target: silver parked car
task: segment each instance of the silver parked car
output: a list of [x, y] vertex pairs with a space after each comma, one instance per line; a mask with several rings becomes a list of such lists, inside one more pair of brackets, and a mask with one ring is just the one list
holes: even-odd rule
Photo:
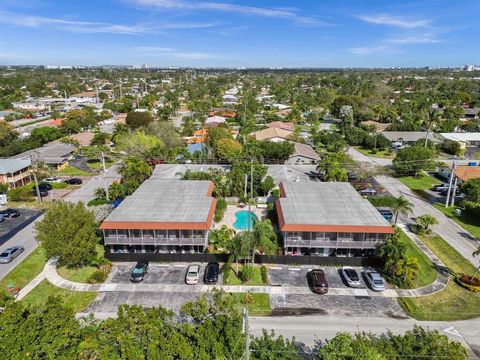
[[361, 283], [360, 278], [356, 270], [352, 267], [348, 266], [344, 266], [341, 270], [342, 275], [347, 283], [350, 287], [360, 287]]
[[22, 246], [16, 246], [14, 247], [8, 248], [3, 251], [0, 255], [0, 263], [9, 263], [12, 261], [25, 250]]
[[385, 282], [381, 276], [377, 271], [371, 270], [366, 270], [365, 273], [365, 277], [368, 284], [373, 291], [377, 291], [380, 292], [385, 290], [386, 289], [385, 284]]
[[198, 283], [200, 275], [200, 264], [198, 263], [193, 263], [188, 267], [185, 279], [186, 284], [190, 285], [194, 285]]

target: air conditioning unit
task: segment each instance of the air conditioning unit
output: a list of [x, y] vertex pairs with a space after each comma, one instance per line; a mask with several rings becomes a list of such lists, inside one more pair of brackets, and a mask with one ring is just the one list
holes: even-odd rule
[[7, 203], [7, 196], [6, 194], [2, 194], [1, 196], [0, 194], [0, 205], [6, 205]]

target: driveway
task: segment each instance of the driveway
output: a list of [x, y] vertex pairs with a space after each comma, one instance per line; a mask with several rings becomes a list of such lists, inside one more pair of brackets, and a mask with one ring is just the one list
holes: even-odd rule
[[375, 157], [370, 157], [363, 154], [351, 146], [346, 153], [351, 156], [352, 159], [358, 162], [360, 162], [369, 163], [378, 166], [392, 167], [392, 159], [379, 158]]
[[474, 266], [478, 266], [479, 260], [473, 257], [472, 253], [477, 249], [480, 244], [474, 237], [454, 221], [447, 217], [433, 206], [426, 200], [418, 195], [397, 179], [387, 176], [377, 176], [374, 178], [394, 196], [398, 197], [402, 195], [408, 199], [414, 206], [412, 215], [414, 218], [427, 213], [436, 217], [439, 223], [431, 228], [460, 253], [464, 257], [470, 261]]

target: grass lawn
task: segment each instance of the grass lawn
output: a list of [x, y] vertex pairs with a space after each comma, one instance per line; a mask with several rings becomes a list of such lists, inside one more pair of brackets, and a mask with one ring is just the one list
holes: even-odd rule
[[46, 280], [43, 280], [22, 300], [25, 305], [40, 305], [46, 303], [48, 300], [49, 296], [59, 296], [67, 306], [71, 307], [76, 313], [86, 309], [93, 301], [98, 293], [94, 292], [76, 292], [63, 289], [54, 286]]
[[[408, 314], [418, 320], [425, 320], [448, 321], [475, 318], [480, 316], [480, 293], [471, 292], [457, 285], [452, 278], [446, 288], [440, 292], [430, 296], [415, 298], [403, 298], [399, 299], [400, 304]], [[441, 238], [437, 236], [427, 237], [422, 235], [421, 239], [446, 265], [450, 269], [455, 272], [461, 273], [472, 274], [474, 270], [474, 266], [465, 259], [453, 248]]]
[[420, 176], [416, 177], [409, 176], [399, 177], [398, 180], [399, 180], [408, 187], [413, 190], [425, 190], [432, 189], [433, 185], [441, 183], [435, 179], [427, 174], [423, 172]]
[[[101, 161], [96, 161], [94, 162], [87, 162], [88, 167], [89, 167], [93, 170], [98, 170], [102, 169], [103, 166]], [[115, 162], [111, 159], [106, 159], [105, 162], [105, 166], [107, 169], [112, 166]]]
[[384, 150], [377, 150], [377, 152], [373, 153], [371, 149], [368, 149], [362, 146], [353, 146], [354, 148], [363, 154], [370, 157], [384, 158], [389, 159], [393, 159], [395, 156], [390, 149]]
[[[91, 274], [99, 269], [95, 266], [85, 266], [78, 268], [67, 268], [62, 266], [57, 267], [58, 274], [62, 277], [73, 282], [88, 283], [88, 280]], [[96, 250], [99, 257], [104, 257], [104, 247], [97, 243]]]
[[[262, 281], [260, 269], [260, 267], [256, 266], [254, 267], [255, 271], [254, 270], [254, 275], [250, 281], [242, 283], [242, 282], [236, 275], [234, 271], [235, 267], [235, 264], [232, 264], [232, 268], [229, 271], [228, 281], [226, 283], [224, 279], [224, 285], [258, 285], [260, 286], [265, 285]], [[239, 266], [239, 270], [241, 270], [241, 266]]]
[[57, 267], [57, 271], [60, 276], [68, 280], [75, 282], [86, 283], [92, 273], [99, 269], [97, 267], [91, 266], [86, 266], [79, 268], [74, 268], [70, 269], [62, 266], [63, 267]]
[[480, 218], [462, 211], [462, 215], [456, 216], [454, 212], [456, 208], [454, 207], [445, 208], [443, 203], [437, 203], [433, 205], [448, 217], [452, 219], [462, 227], [469, 232], [474, 236], [480, 239]]
[[38, 275], [43, 269], [45, 265], [47, 260], [40, 247], [38, 247], [21, 262], [9, 273], [7, 274], [5, 278], [0, 281], [0, 289], [6, 291], [9, 284], [13, 285], [16, 289], [16, 287], [22, 288], [26, 285]]
[[269, 295], [260, 293], [233, 293], [232, 296], [238, 301], [242, 304], [248, 303], [249, 316], [267, 316], [271, 314], [271, 310], [269, 300]]
[[417, 278], [414, 280], [413, 287], [414, 288], [422, 287], [430, 284], [434, 282], [437, 276], [437, 272], [433, 264], [430, 260], [415, 244], [403, 231], [400, 231], [400, 237], [403, 242], [407, 244], [406, 257], [413, 257], [417, 258], [420, 268], [419, 272], [417, 274]]
[[63, 175], [76, 176], [88, 176], [93, 175], [89, 172], [87, 172], [76, 168], [71, 166], [67, 166], [67, 167], [59, 171], [59, 174]]

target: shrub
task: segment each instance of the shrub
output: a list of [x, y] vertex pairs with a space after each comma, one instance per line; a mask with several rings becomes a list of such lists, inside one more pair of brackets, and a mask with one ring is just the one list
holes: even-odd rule
[[263, 265], [260, 269], [261, 273], [261, 276], [263, 284], [267, 284], [269, 283], [268, 274], [268, 269], [264, 266]]
[[230, 261], [227, 261], [222, 267], [221, 272], [222, 270], [223, 279], [224, 283], [227, 283], [229, 279], [231, 272], [230, 273], [231, 265]]
[[8, 197], [10, 201], [29, 201], [33, 200], [34, 196], [32, 194], [31, 190], [26, 187], [22, 187], [18, 188], [12, 189], [8, 191]]
[[[455, 282], [460, 286], [470, 291], [475, 292], [480, 292], [480, 284], [480, 280], [476, 278], [474, 278], [474, 283], [470, 282], [471, 277], [467, 275], [463, 274], [459, 277], [455, 277]], [[476, 279], [476, 283], [479, 283], [479, 285], [478, 286], [474, 284]]]
[[223, 219], [224, 213], [227, 207], [227, 203], [225, 199], [223, 198], [219, 198], [217, 201], [216, 207], [215, 210], [214, 221], [217, 222], [221, 221]]
[[96, 284], [105, 282], [108, 276], [108, 272], [104, 272], [99, 270], [97, 270], [91, 274], [87, 281], [91, 284]]
[[425, 234], [425, 228], [422, 226], [418, 224], [412, 224], [411, 227], [413, 233], [418, 235], [422, 235]]
[[100, 199], [91, 199], [87, 204], [88, 207], [95, 206], [103, 205], [108, 203], [109, 202], [105, 199], [106, 200]]
[[244, 265], [241, 270], [240, 273], [240, 280], [243, 282], [247, 282], [251, 280], [253, 278], [255, 270], [253, 266], [251, 265]]

